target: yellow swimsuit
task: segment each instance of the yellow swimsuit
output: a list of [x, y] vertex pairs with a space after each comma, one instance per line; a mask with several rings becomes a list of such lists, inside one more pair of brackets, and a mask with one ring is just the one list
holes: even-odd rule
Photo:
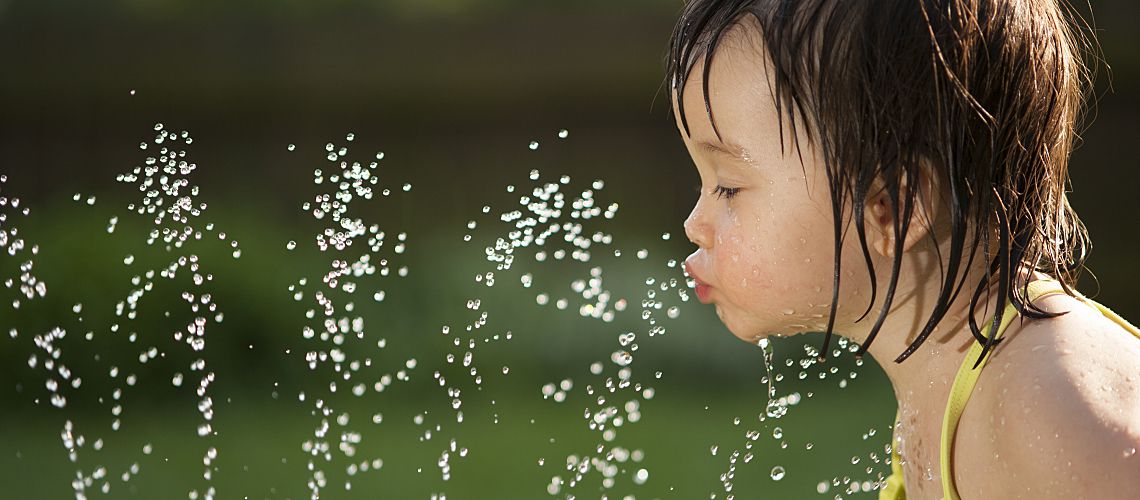
[[[982, 345], [975, 342], [970, 348], [954, 380], [941, 428], [940, 467], [943, 489], [944, 500], [961, 500], [953, 483], [951, 455], [956, 430], [966, 404], [989, 355], [983, 359], [977, 370], [973, 369], [973, 364], [981, 353]], [[906, 500], [906, 494], [902, 470], [898, 454], [892, 445], [891, 460], [892, 474], [888, 477], [879, 495], [879, 500]], [[1039, 280], [1029, 284], [1028, 295], [1031, 302], [1043, 296], [1065, 293], [1059, 283], [1053, 280]], [[1078, 298], [1098, 310], [1106, 317], [1140, 339], [1140, 330], [1106, 307], [1092, 300], [1078, 294]], [[1003, 319], [996, 332], [997, 338], [1002, 335], [1017, 313], [1012, 304], [1007, 304], [1004, 312]]]

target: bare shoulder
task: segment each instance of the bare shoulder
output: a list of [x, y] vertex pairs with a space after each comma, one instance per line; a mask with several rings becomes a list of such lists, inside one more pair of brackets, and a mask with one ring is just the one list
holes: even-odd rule
[[1140, 488], [1140, 376], [1140, 340], [1090, 306], [1063, 294], [1039, 299], [1035, 304], [1050, 312], [1070, 311], [1065, 315], [1051, 319], [1015, 321], [979, 379], [978, 404], [969, 424], [987, 426], [990, 444], [977, 443], [978, 452], [989, 448], [989, 456], [1000, 456], [1006, 477], [998, 480], [1009, 498], [1132, 498]]

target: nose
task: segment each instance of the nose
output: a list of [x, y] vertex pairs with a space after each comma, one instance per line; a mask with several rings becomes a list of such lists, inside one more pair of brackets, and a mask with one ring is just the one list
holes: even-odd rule
[[689, 241], [701, 248], [706, 249], [711, 247], [712, 237], [712, 230], [707, 218], [703, 205], [702, 200], [698, 200], [684, 224], [685, 233]]

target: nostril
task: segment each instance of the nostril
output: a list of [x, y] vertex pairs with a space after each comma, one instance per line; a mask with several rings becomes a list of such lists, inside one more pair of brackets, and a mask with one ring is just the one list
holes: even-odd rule
[[691, 215], [684, 225], [685, 235], [690, 242], [702, 248], [707, 248], [710, 241], [708, 237], [707, 227], [700, 223]]
[[692, 225], [687, 221], [684, 226], [684, 229], [686, 237], [690, 242], [699, 246], [700, 246], [698, 239]]

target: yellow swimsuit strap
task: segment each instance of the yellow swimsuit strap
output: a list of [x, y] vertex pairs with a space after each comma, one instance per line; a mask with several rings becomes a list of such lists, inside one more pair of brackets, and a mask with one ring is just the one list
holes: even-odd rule
[[[977, 369], [973, 369], [973, 364], [981, 354], [982, 345], [976, 342], [971, 346], [954, 380], [942, 424], [940, 468], [944, 495], [944, 500], [960, 500], [954, 485], [952, 462], [951, 457], [954, 439], [958, 425], [966, 404], [976, 384], [982, 368], [989, 357], [989, 352]], [[1027, 299], [1031, 302], [1048, 295], [1065, 293], [1060, 283], [1054, 280], [1040, 280], [1029, 283]], [[1100, 311], [1103, 315], [1140, 339], [1140, 330], [1106, 307], [1077, 293], [1077, 298]], [[1017, 313], [1012, 303], [1007, 303], [1001, 323], [995, 335], [1000, 338]]]
[[[973, 341], [954, 379], [941, 427], [940, 466], [944, 500], [960, 500], [954, 485], [951, 455], [955, 435], [960, 419], [981, 372], [993, 350], [991, 349], [974, 370], [974, 364], [982, 353], [983, 345]], [[1029, 301], [1034, 300], [1042, 295], [1060, 292], [1064, 291], [1056, 281], [1036, 281], [1030, 284]], [[1018, 314], [1011, 301], [1007, 301], [1001, 322], [994, 334], [994, 338], [1000, 338], [1008, 326]]]

